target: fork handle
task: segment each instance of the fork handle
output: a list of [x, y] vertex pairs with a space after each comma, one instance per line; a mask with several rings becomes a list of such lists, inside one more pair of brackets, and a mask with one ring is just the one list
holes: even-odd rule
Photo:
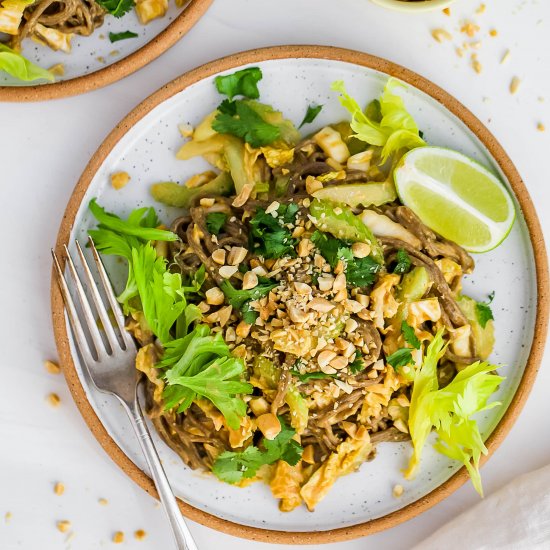
[[179, 509], [176, 499], [172, 490], [144, 419], [137, 395], [137, 392], [133, 403], [123, 403], [128, 414], [147, 462], [151, 474], [160, 497], [160, 499], [173, 531], [176, 546], [178, 550], [198, 550], [197, 546], [187, 525]]

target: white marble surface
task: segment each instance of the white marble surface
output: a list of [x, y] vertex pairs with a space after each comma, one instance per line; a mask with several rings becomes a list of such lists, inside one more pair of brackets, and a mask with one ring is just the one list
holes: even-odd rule
[[[260, 46], [290, 43], [316, 43], [343, 46], [369, 52], [408, 66], [451, 92], [485, 122], [508, 151], [522, 175], [539, 210], [544, 232], [550, 234], [550, 190], [546, 160], [550, 150], [550, 4], [541, 0], [500, 0], [488, 3], [486, 13], [474, 17], [481, 27], [479, 57], [484, 69], [479, 76], [472, 71], [468, 58], [457, 58], [453, 45], [466, 38], [457, 31], [463, 18], [473, 16], [479, 0], [458, 0], [450, 18], [440, 13], [412, 17], [383, 10], [365, 0], [216, 0], [208, 14], [178, 45], [143, 70], [110, 87], [83, 96], [40, 104], [0, 104], [1, 205], [0, 330], [6, 336], [0, 361], [0, 548], [38, 550], [62, 549], [89, 550], [111, 546], [112, 533], [120, 529], [126, 533], [124, 548], [171, 549], [171, 542], [161, 510], [113, 464], [88, 431], [70, 397], [62, 377], [47, 374], [41, 364], [46, 357], [56, 359], [49, 311], [50, 247], [54, 242], [61, 216], [74, 185], [88, 159], [115, 123], [143, 98], [170, 79], [199, 64], [232, 52]], [[550, 462], [550, 440], [544, 430], [550, 411], [547, 389], [550, 382], [550, 367], [545, 359], [529, 401], [510, 434], [482, 471], [488, 494], [516, 476]], [[406, 549], [478, 500], [468, 484], [438, 506], [406, 524], [365, 539], [326, 546], [328, 550]], [[200, 548], [233, 550], [270, 549], [269, 545], [240, 540], [191, 524]], [[454, 33], [454, 43], [437, 44], [428, 31], [441, 26]], [[75, 535], [71, 542], [54, 528], [56, 520], [70, 519]], [[53, 409], [44, 400], [52, 390], [61, 396], [61, 407]], [[512, 97], [507, 88], [513, 75], [522, 79], [520, 91]], [[60, 480], [67, 486], [64, 496], [53, 495], [53, 483]], [[132, 531], [143, 528], [149, 537], [140, 543], [132, 539]], [[512, 52], [506, 65], [498, 62], [507, 48]], [[539, 120], [549, 127], [545, 133], [535, 130]], [[488, 37], [491, 28], [498, 29], [498, 37]], [[110, 503], [103, 508], [97, 499], [106, 498]], [[459, 541], [449, 541], [448, 548], [456, 548]], [[7, 511], [13, 515], [8, 523], [3, 519]]]

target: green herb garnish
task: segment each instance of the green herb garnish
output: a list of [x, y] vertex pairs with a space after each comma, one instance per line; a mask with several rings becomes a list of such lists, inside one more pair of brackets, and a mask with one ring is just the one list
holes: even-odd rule
[[356, 349], [354, 361], [349, 364], [348, 367], [349, 371], [353, 374], [357, 374], [365, 368], [365, 362], [364, 362], [362, 354], [357, 350]]
[[239, 100], [229, 103], [225, 103], [225, 107], [217, 115], [212, 124], [212, 128], [217, 132], [221, 134], [228, 134], [236, 136], [242, 139], [255, 148], [271, 144], [280, 137], [280, 128], [267, 122], [253, 109], [244, 101]]
[[109, 38], [111, 43], [115, 43], [115, 42], [127, 39], [132, 38], [138, 37], [138, 34], [131, 31], [126, 31], [118, 33], [109, 32]]
[[300, 128], [304, 125], [313, 122], [318, 115], [321, 111], [323, 107], [323, 105], [309, 105], [308, 108], [303, 120], [302, 121], [298, 128]]
[[302, 374], [297, 368], [291, 368], [290, 371], [292, 375], [296, 377], [302, 382], [306, 382], [310, 380], [324, 379], [329, 378], [336, 378], [336, 374], [327, 374], [320, 371], [312, 372], [307, 372]]
[[330, 265], [334, 269], [340, 260], [344, 261], [346, 266], [346, 279], [349, 284], [356, 287], [362, 287], [371, 285], [375, 280], [375, 275], [380, 271], [381, 267], [377, 262], [370, 257], [360, 258], [355, 258], [348, 243], [339, 239], [329, 236], [325, 233], [319, 231], [315, 231], [311, 238], [312, 241]]
[[221, 480], [231, 484], [238, 483], [243, 480], [254, 477], [261, 466], [272, 464], [281, 459], [292, 466], [297, 464], [301, 458], [303, 449], [293, 438], [296, 432], [285, 424], [280, 416], [281, 432], [272, 440], [262, 439], [263, 450], [251, 445], [241, 452], [233, 452], [227, 451], [220, 454], [216, 459], [212, 468], [213, 473]]
[[294, 248], [298, 241], [292, 237], [292, 231], [285, 225], [295, 223], [297, 214], [299, 207], [294, 203], [288, 204], [281, 204], [277, 211], [277, 218], [270, 214], [266, 213], [264, 209], [258, 209], [253, 217], [249, 220], [250, 230], [250, 239], [252, 248], [257, 255], [270, 259], [279, 258], [285, 255], [295, 255]]
[[411, 350], [410, 348], [401, 348], [386, 358], [386, 362], [392, 366], [396, 370], [401, 367], [408, 365], [413, 361]]
[[420, 341], [416, 335], [413, 327], [409, 325], [406, 321], [402, 321], [401, 328], [405, 341], [411, 345], [414, 349], [420, 349], [421, 345]]
[[398, 274], [402, 274], [406, 273], [410, 270], [411, 264], [411, 260], [407, 252], [403, 249], [399, 249], [397, 252], [396, 257], [397, 262], [393, 270], [394, 273]]
[[489, 294], [487, 302], [476, 302], [476, 314], [478, 321], [482, 328], [485, 328], [489, 320], [494, 320], [492, 309], [491, 310], [490, 305], [494, 299], [495, 295], [494, 291]]
[[219, 93], [227, 95], [231, 101], [235, 96], [240, 95], [253, 99], [259, 98], [259, 92], [257, 84], [262, 78], [262, 73], [260, 68], [256, 67], [252, 67], [246, 69], [240, 70], [228, 75], [220, 75], [215, 78], [215, 84]]
[[250, 302], [257, 300], [266, 295], [274, 288], [278, 286], [278, 283], [269, 278], [258, 276], [258, 285], [252, 289], [246, 290], [236, 290], [228, 280], [224, 280], [220, 287], [224, 293], [229, 303], [235, 309], [240, 311], [243, 319], [248, 324], [254, 324], [258, 316], [258, 312], [251, 308]]
[[96, 2], [110, 14], [117, 18], [121, 17], [130, 11], [135, 5], [134, 0], [96, 0]]
[[228, 215], [222, 212], [212, 212], [207, 214], [206, 219], [206, 225], [209, 232], [214, 235], [218, 235], [228, 219]]

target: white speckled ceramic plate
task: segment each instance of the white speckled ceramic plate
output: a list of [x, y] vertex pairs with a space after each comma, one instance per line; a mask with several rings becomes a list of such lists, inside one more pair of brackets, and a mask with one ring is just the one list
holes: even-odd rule
[[[170, 0], [168, 10], [165, 16], [153, 20], [146, 25], [140, 24], [134, 9], [119, 19], [107, 14], [102, 26], [89, 36], [75, 35], [72, 40], [72, 51], [68, 53], [53, 50], [30, 39], [24, 40], [22, 54], [28, 59], [46, 69], [61, 63], [64, 67], [65, 74], [53, 83], [39, 81], [28, 83], [19, 80], [0, 70], [0, 100], [15, 101], [29, 101], [49, 99], [81, 93], [106, 85], [132, 73], [156, 58], [183, 36], [207, 10], [213, 0], [188, 0], [183, 7], [177, 7], [174, 0]], [[138, 33], [137, 37], [110, 43], [109, 32], [118, 33], [129, 30]]]
[[[182, 142], [177, 126], [180, 122], [195, 125], [221, 102], [213, 84], [215, 74], [248, 64], [260, 66], [264, 76], [260, 85], [262, 101], [273, 105], [298, 124], [310, 103], [321, 103], [325, 107], [308, 131], [347, 117], [330, 85], [335, 80], [345, 80], [349, 92], [363, 104], [379, 95], [389, 73], [409, 83], [402, 95], [428, 142], [456, 149], [478, 160], [499, 176], [515, 194], [518, 216], [513, 230], [503, 245], [487, 254], [476, 256], [476, 272], [465, 280], [465, 292], [481, 301], [494, 289], [497, 345], [492, 360], [504, 366], [500, 372], [507, 377], [496, 396], [504, 406], [487, 411], [479, 420], [492, 450], [505, 435], [532, 385], [545, 333], [547, 278], [544, 248], [536, 216], [521, 180], [504, 152], [478, 120], [442, 90], [411, 72], [366, 54], [322, 47], [281, 47], [239, 54], [199, 68], [169, 84], [130, 114], [111, 134], [93, 158], [73, 194], [60, 230], [58, 246], [77, 238], [85, 241], [87, 230], [95, 224], [87, 210], [87, 202], [94, 197], [109, 210], [124, 215], [136, 207], [154, 204], [148, 190], [151, 183], [168, 180], [181, 181], [206, 167], [202, 159], [185, 162], [176, 160], [175, 154]], [[404, 481], [401, 472], [410, 454], [409, 443], [387, 443], [379, 445], [376, 459], [363, 465], [358, 472], [340, 479], [312, 514], [301, 507], [290, 513], [281, 513], [267, 486], [260, 483], [241, 489], [218, 482], [214, 477], [189, 470], [158, 437], [157, 443], [173, 487], [182, 501], [182, 512], [203, 523], [242, 536], [281, 542], [325, 542], [367, 534], [409, 518], [446, 496], [467, 478], [458, 465], [427, 446], [420, 473], [413, 482]], [[75, 399], [90, 426], [107, 451], [131, 477], [152, 492], [152, 481], [141, 471], [147, 468], [123, 411], [116, 401], [96, 392], [83, 375], [77, 359], [67, 341], [67, 328], [57, 287], [52, 285], [54, 323], [60, 356]], [[118, 192], [109, 185], [109, 174], [124, 170], [131, 174], [131, 183]], [[156, 205], [162, 219], [169, 222], [178, 212]], [[399, 482], [406, 488], [400, 500], [392, 497], [392, 487]], [[122, 273], [110, 262], [119, 283], [123, 284]]]

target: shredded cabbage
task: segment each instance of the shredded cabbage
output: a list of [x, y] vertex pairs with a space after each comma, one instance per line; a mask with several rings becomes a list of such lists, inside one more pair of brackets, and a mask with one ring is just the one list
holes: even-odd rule
[[34, 0], [4, 0], [2, 3], [0, 0], [0, 33], [4, 33], [12, 35], [19, 35], [19, 27], [21, 23], [24, 11], [26, 7], [32, 4]]
[[499, 405], [499, 402], [486, 403], [504, 378], [491, 373], [496, 367], [485, 362], [476, 362], [468, 366], [458, 373], [452, 382], [443, 388], [438, 389], [437, 366], [446, 349], [441, 329], [428, 347], [422, 366], [415, 374], [409, 414], [409, 428], [414, 450], [404, 476], [412, 478], [420, 462], [423, 447], [432, 429], [436, 431], [438, 439], [434, 446], [436, 450], [455, 460], [461, 461], [467, 469], [477, 492], [483, 497], [483, 492], [479, 470], [480, 457], [487, 452], [476, 421], [471, 417], [475, 414]]
[[7, 46], [0, 43], [0, 71], [4, 71], [14, 77], [24, 81], [31, 81], [41, 79], [50, 81], [54, 81], [54, 77], [51, 72], [36, 65], [21, 55], [17, 53]]
[[335, 81], [330, 87], [341, 94], [340, 103], [352, 114], [351, 128], [356, 133], [352, 136], [371, 145], [383, 147], [381, 155], [383, 163], [387, 160], [391, 154], [401, 149], [410, 149], [426, 145], [425, 141], [420, 137], [418, 128], [412, 116], [407, 112], [402, 98], [392, 92], [398, 86], [404, 86], [400, 81], [390, 78], [385, 86], [379, 102], [381, 121], [375, 120], [361, 109], [357, 101], [347, 94], [343, 81]]

